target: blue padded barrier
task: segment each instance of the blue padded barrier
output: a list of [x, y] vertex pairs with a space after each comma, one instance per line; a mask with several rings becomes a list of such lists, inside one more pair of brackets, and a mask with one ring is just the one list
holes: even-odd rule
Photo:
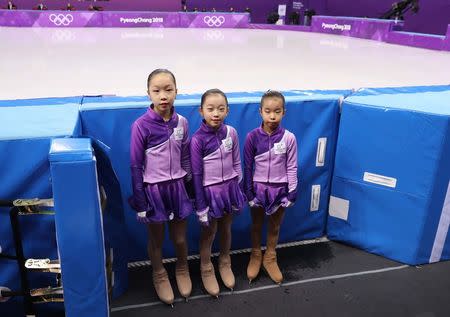
[[[7, 167], [2, 172], [6, 177], [0, 181], [5, 198], [30, 197], [51, 197], [49, 165], [46, 159], [51, 138], [84, 135], [92, 138], [99, 176], [98, 182], [105, 187], [109, 202], [104, 218], [104, 233], [106, 242], [113, 250], [115, 281], [113, 295], [120, 295], [127, 288], [127, 261], [147, 259], [145, 227], [135, 223], [134, 214], [126, 202], [131, 190], [129, 170], [129, 141], [130, 125], [148, 106], [148, 97], [110, 97], [82, 97], [83, 130], [81, 134], [78, 116], [78, 104], [67, 104], [54, 98], [39, 100], [39, 104], [29, 101], [7, 101], [7, 105], [0, 108], [0, 120], [5, 119], [0, 138], [0, 146], [4, 149], [3, 153], [14, 153], [1, 156]], [[284, 120], [284, 125], [297, 135], [299, 143], [300, 185], [299, 201], [287, 216], [281, 234], [282, 242], [318, 237], [324, 234], [330, 177], [334, 159], [334, 150], [337, 131], [339, 100], [351, 91], [286, 91], [288, 114]], [[257, 108], [262, 93], [229, 93], [231, 111], [227, 122], [237, 128], [242, 148], [246, 134], [261, 123]], [[39, 226], [34, 222], [28, 227], [26, 240], [34, 233], [39, 235], [29, 246], [30, 256], [56, 258], [56, 245], [48, 243], [47, 238], [54, 238], [53, 216], [48, 216], [48, 224], [39, 219]], [[192, 95], [178, 94], [176, 103], [177, 110], [189, 119], [191, 134], [196, 130], [200, 122], [198, 111], [200, 94]], [[250, 218], [246, 209], [243, 214], [235, 219], [233, 226], [233, 249], [249, 247], [249, 230]], [[189, 219], [189, 230], [188, 235], [191, 254], [197, 252], [199, 229], [197, 221], [194, 216]], [[0, 272], [0, 284], [14, 288], [17, 283], [17, 273], [13, 265]], [[318, 138], [327, 137], [324, 166], [316, 166]], [[311, 185], [321, 185], [318, 210], [311, 213]], [[11, 236], [7, 219], [1, 223], [0, 239]], [[166, 257], [175, 255], [171, 244], [166, 242], [164, 247]], [[36, 287], [51, 284], [40, 280]], [[3, 245], [8, 249], [9, 242]], [[46, 245], [35, 246], [41, 242]], [[11, 301], [1, 306], [9, 305]], [[14, 312], [20, 311], [15, 307]]]
[[[48, 155], [51, 139], [55, 137], [71, 137], [80, 135], [81, 131], [78, 108], [80, 104], [62, 104], [57, 107], [46, 105], [37, 106], [33, 105], [17, 107], [0, 107], [0, 199], [35, 198], [52, 198], [52, 193], [50, 179], [50, 168], [48, 160]], [[22, 238], [25, 256], [29, 258], [57, 258], [54, 219], [54, 215], [32, 215], [19, 217], [20, 224], [22, 231]], [[19, 273], [15, 262], [2, 260], [0, 264], [0, 285], [15, 290], [19, 289], [20, 283]], [[15, 254], [11, 228], [7, 209], [1, 207], [0, 214], [0, 245], [6, 254]], [[24, 316], [21, 306], [22, 299], [18, 297], [1, 304], [1, 316]], [[29, 274], [30, 283], [33, 288], [43, 287], [55, 284], [54, 277], [45, 274]], [[62, 311], [61, 305], [56, 305], [50, 309], [48, 304], [44, 309]]]
[[65, 317], [74, 317], [105, 317], [109, 316], [109, 310], [104, 242], [103, 233], [103, 227], [96, 167], [96, 162], [89, 139], [53, 139], [49, 156], [51, 167], [52, 182], [55, 207], [55, 218], [58, 247], [61, 263], [62, 280], [64, 292]]
[[[350, 93], [350, 91], [316, 92], [312, 91], [304, 92], [302, 91], [286, 92], [287, 114], [282, 124], [297, 135], [299, 146], [299, 171], [300, 189], [298, 203], [287, 214], [281, 233], [280, 240], [284, 242], [319, 237], [325, 234], [326, 213], [328, 201], [329, 185], [334, 157], [334, 149], [338, 123], [339, 99]], [[136, 223], [135, 215], [126, 202], [131, 193], [129, 158], [130, 129], [132, 122], [145, 112], [149, 104], [147, 97], [107, 97], [103, 98], [84, 98], [81, 110], [83, 134], [93, 139], [94, 146], [111, 161], [111, 172], [116, 176], [122, 192], [121, 200], [124, 204], [124, 213], [120, 213], [118, 208], [111, 223], [117, 227], [111, 231], [116, 232], [121, 229], [121, 234], [116, 236], [114, 240], [120, 239], [120, 243], [127, 243], [115, 254], [126, 254], [129, 261], [143, 260], [147, 259], [146, 248], [147, 238], [146, 227]], [[229, 93], [230, 113], [225, 122], [237, 128], [242, 149], [246, 135], [249, 131], [258, 126], [261, 122], [258, 110], [261, 93]], [[201, 95], [182, 96], [178, 95], [175, 105], [178, 112], [189, 120], [191, 136], [199, 126], [201, 120], [198, 110]], [[250, 244], [249, 233], [250, 217], [246, 209], [241, 216], [234, 218], [232, 249], [248, 248]], [[189, 218], [188, 239], [190, 254], [198, 252], [199, 226], [193, 215]], [[316, 157], [319, 138], [328, 138], [325, 148], [325, 161], [323, 166], [316, 166]], [[312, 185], [321, 185], [320, 200], [316, 211], [310, 211], [311, 207]], [[167, 240], [164, 245], [165, 257], [174, 256], [174, 250]], [[125, 242], [124, 233], [128, 238]]]
[[84, 96], [75, 96], [71, 97], [63, 97], [41, 98], [24, 99], [8, 100], [0, 100], [0, 107], [8, 107], [31, 106], [40, 106], [57, 105], [76, 104], [80, 105]]
[[447, 234], [450, 217], [450, 104], [450, 86], [364, 89], [345, 99], [343, 104], [330, 203], [328, 226], [328, 235], [330, 239], [342, 241], [371, 252], [411, 265], [433, 262], [450, 258], [450, 242]]

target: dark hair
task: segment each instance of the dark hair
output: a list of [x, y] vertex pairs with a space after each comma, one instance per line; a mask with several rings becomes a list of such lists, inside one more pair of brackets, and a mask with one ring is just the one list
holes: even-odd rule
[[218, 94], [224, 97], [226, 104], [227, 108], [229, 106], [228, 104], [228, 100], [224, 92], [219, 89], [215, 88], [214, 89], [210, 89], [208, 90], [204, 93], [203, 94], [201, 98], [201, 105], [199, 106], [203, 107], [203, 105], [207, 97], [214, 94]]
[[270, 98], [278, 98], [282, 100], [283, 108], [284, 110], [285, 106], [285, 98], [281, 92], [274, 90], [268, 90], [268, 91], [264, 93], [262, 97], [261, 96], [260, 108], [262, 108], [263, 103], [265, 99]]
[[175, 86], [176, 88], [176, 80], [174, 74], [170, 71], [166, 69], [156, 69], [150, 73], [147, 80], [147, 90], [149, 86], [152, 78], [157, 75], [162, 73], [169, 74], [172, 78]]

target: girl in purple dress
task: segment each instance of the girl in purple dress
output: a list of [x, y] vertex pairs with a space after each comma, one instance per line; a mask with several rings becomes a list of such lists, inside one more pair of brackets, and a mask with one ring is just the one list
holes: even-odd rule
[[[279, 232], [285, 209], [293, 205], [297, 194], [297, 145], [295, 135], [283, 128], [280, 124], [285, 112], [285, 100], [283, 95], [276, 91], [268, 91], [262, 96], [260, 108], [260, 112], [263, 122], [261, 126], [251, 131], [247, 136], [244, 148], [244, 176], [245, 192], [251, 208], [252, 220], [251, 235], [252, 249], [247, 271], [247, 275], [250, 282], [257, 276], [262, 265], [274, 282], [280, 284], [284, 278], [277, 264], [276, 247], [278, 242]], [[266, 250], [263, 258], [261, 249], [262, 227], [266, 214], [268, 218], [268, 226]]]
[[172, 304], [174, 300], [174, 294], [166, 271], [162, 262], [162, 251], [165, 223], [169, 224], [170, 237], [175, 247], [177, 257], [176, 272], [176, 281], [180, 294], [185, 298], [189, 297], [192, 289], [187, 260], [186, 219], [191, 213], [193, 208], [186, 191], [185, 184], [192, 178], [189, 153], [188, 123], [186, 119], [175, 112], [174, 106], [177, 90], [175, 77], [170, 71], [163, 69], [156, 69], [148, 77], [147, 85], [149, 97], [152, 103], [146, 112], [133, 123], [131, 131], [130, 157], [133, 193], [129, 200], [131, 207], [137, 211], [137, 221], [148, 225], [148, 252], [151, 260], [153, 271], [153, 283], [158, 296], [163, 303]]
[[214, 297], [219, 295], [219, 287], [211, 260], [211, 249], [217, 229], [220, 235], [220, 253], [218, 261], [219, 273], [226, 287], [233, 289], [235, 284], [235, 279], [231, 267], [230, 251], [231, 243], [231, 226], [233, 214], [240, 212], [245, 203], [245, 197], [240, 188], [239, 184], [242, 179], [241, 165], [238, 138], [236, 130], [232, 127], [223, 123], [229, 111], [228, 102], [225, 94], [217, 89], [210, 89], [203, 94], [201, 100], [200, 113], [204, 119], [200, 127], [193, 136], [190, 145], [191, 160], [195, 193], [195, 203], [198, 217], [202, 227], [200, 241], [200, 265], [202, 282], [207, 292]]

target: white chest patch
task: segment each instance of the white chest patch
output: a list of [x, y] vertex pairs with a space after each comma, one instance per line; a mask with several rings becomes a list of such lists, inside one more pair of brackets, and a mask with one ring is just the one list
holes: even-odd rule
[[178, 141], [182, 140], [184, 136], [184, 128], [182, 127], [176, 127], [178, 128], [174, 128], [173, 135], [174, 135], [174, 139]]
[[226, 152], [230, 152], [232, 151], [233, 143], [232, 138], [230, 137], [228, 137], [224, 139], [223, 138], [222, 143], [224, 148]]
[[284, 141], [281, 141], [277, 143], [274, 143], [274, 150], [275, 154], [285, 154], [286, 152], [286, 145]]

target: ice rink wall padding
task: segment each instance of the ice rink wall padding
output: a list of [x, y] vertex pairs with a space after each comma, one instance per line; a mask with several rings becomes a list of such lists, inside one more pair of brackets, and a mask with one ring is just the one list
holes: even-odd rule
[[[48, 157], [51, 140], [56, 137], [73, 137], [81, 135], [81, 127], [79, 117], [79, 103], [65, 102], [50, 100], [39, 100], [39, 105], [29, 101], [0, 101], [0, 116], [0, 199], [35, 198], [52, 198], [50, 169]], [[54, 215], [31, 215], [19, 217], [22, 234], [24, 254], [27, 258], [45, 258], [56, 259], [57, 256]], [[16, 261], [0, 259], [0, 286], [5, 286], [13, 290], [18, 290], [21, 285]], [[0, 207], [0, 244], [4, 253], [14, 255], [15, 251], [8, 210]], [[21, 298], [17, 297], [0, 304], [0, 316], [24, 316], [21, 306]], [[46, 273], [30, 273], [29, 278], [32, 288], [36, 288], [55, 284], [55, 277]], [[46, 309], [62, 309], [57, 303], [50, 308], [48, 304]]]
[[328, 237], [389, 258], [412, 265], [450, 259], [450, 239], [448, 233], [450, 218], [450, 86], [429, 87], [390, 88], [382, 89], [364, 89], [345, 99], [342, 109], [330, 203], [328, 226]]
[[[297, 135], [299, 148], [299, 173], [300, 189], [297, 204], [287, 212], [280, 238], [281, 242], [295, 241], [323, 236], [325, 232], [330, 179], [334, 157], [334, 150], [337, 131], [339, 108], [339, 100], [350, 91], [292, 91], [286, 93], [287, 103], [287, 114], [282, 124]], [[116, 237], [111, 240], [128, 241], [120, 252], [128, 254], [129, 261], [143, 260], [147, 258], [146, 250], [147, 236], [146, 227], [136, 222], [135, 213], [126, 202], [131, 193], [129, 158], [130, 129], [132, 122], [145, 112], [149, 104], [147, 97], [105, 97], [103, 98], [85, 98], [81, 110], [83, 134], [91, 138], [97, 151], [101, 151], [103, 156], [109, 158], [111, 164], [110, 173], [116, 174], [122, 195], [123, 213], [117, 211], [115, 219], [112, 220]], [[226, 122], [237, 129], [242, 150], [247, 133], [258, 126], [261, 122], [258, 110], [261, 93], [230, 93], [229, 97], [230, 109]], [[191, 135], [195, 132], [201, 122], [201, 118], [198, 112], [200, 95], [179, 95], [175, 103], [177, 112], [186, 117], [189, 122]], [[232, 249], [246, 248], [250, 246], [249, 232], [250, 216], [246, 208], [243, 213], [234, 219]], [[195, 215], [189, 218], [188, 239], [190, 254], [198, 254], [199, 226]], [[164, 250], [165, 257], [174, 257], [174, 251], [170, 242], [166, 239]], [[323, 159], [323, 163], [316, 164], [320, 138]], [[315, 189], [314, 193], [315, 205], [311, 209], [311, 201], [313, 184]]]
[[[450, 86], [362, 89], [343, 100], [341, 120], [339, 124], [339, 107], [342, 97], [349, 95], [351, 91], [286, 91], [287, 112], [283, 125], [297, 135], [299, 149], [299, 196], [295, 207], [288, 210], [281, 232], [281, 243], [324, 236], [328, 212], [328, 237], [409, 264], [417, 264], [449, 259], [450, 255], [448, 232], [450, 207], [450, 156], [449, 126], [450, 108], [447, 102], [450, 96]], [[103, 218], [106, 253], [113, 249], [114, 291], [117, 296], [127, 288], [127, 262], [146, 259], [146, 228], [135, 221], [135, 215], [126, 202], [131, 192], [129, 165], [130, 124], [145, 111], [149, 104], [147, 97], [72, 97], [8, 101], [0, 101], [0, 153], [2, 160], [0, 186], [1, 198], [8, 199], [37, 197], [48, 198], [55, 196], [56, 212], [61, 209], [56, 218], [52, 215], [21, 217], [25, 256], [37, 258], [58, 258], [55, 233], [60, 244], [66, 237], [63, 229], [74, 214], [69, 212], [69, 218], [58, 219], [67, 208], [82, 209], [94, 218], [87, 222], [95, 227], [85, 226], [86, 234], [79, 234], [80, 244], [87, 243], [86, 256], [92, 256], [92, 264], [104, 269], [104, 251], [98, 207], [98, 185], [104, 186], [109, 202]], [[87, 145], [78, 155], [89, 153], [89, 177], [83, 177], [83, 163], [79, 172], [61, 172], [51, 175], [48, 156], [52, 139], [82, 137], [94, 148], [94, 156]], [[261, 93], [229, 93], [230, 113], [226, 121], [238, 130], [242, 149], [246, 134], [260, 124], [258, 109]], [[198, 112], [200, 95], [179, 95], [176, 102], [177, 111], [189, 119], [191, 135], [201, 122]], [[233, 222], [233, 249], [248, 248], [250, 217], [247, 209]], [[19, 287], [16, 263], [1, 260], [0, 285], [15, 289]], [[0, 243], [5, 253], [14, 254], [7, 210], [0, 211]], [[198, 252], [199, 225], [193, 215], [189, 220], [188, 237], [191, 255]], [[8, 316], [22, 316], [19, 297], [0, 305], [0, 311]], [[54, 284], [54, 279], [45, 274], [29, 274], [32, 288]], [[71, 192], [90, 196], [86, 201], [94, 205], [90, 209], [77, 205], [83, 201], [69, 199]], [[78, 271], [71, 282], [80, 288], [91, 279], [85, 280]], [[77, 269], [65, 256], [73, 257], [72, 252], [61, 254], [62, 266]], [[107, 298], [100, 291], [95, 298], [99, 307], [107, 307]], [[168, 239], [164, 246], [166, 258], [175, 255]], [[67, 305], [76, 302], [78, 294], [66, 292]], [[104, 284], [104, 270], [100, 268], [95, 276]], [[335, 161], [334, 176], [329, 209], [330, 181]], [[46, 310], [61, 309], [58, 305], [45, 305]], [[99, 180], [93, 180], [95, 167], [94, 157]], [[66, 165], [54, 157], [54, 164]], [[338, 136], [336, 162], [334, 155]], [[105, 311], [99, 311], [94, 314], [101, 316]]]
[[61, 264], [62, 281], [64, 292], [65, 317], [109, 317], [108, 290], [106, 271], [106, 260], [104, 244], [102, 215], [95, 157], [91, 146], [91, 142], [89, 138], [71, 139], [53, 139], [49, 156], [50, 161], [53, 193], [55, 208], [55, 219], [58, 247]]
[[[50, 174], [49, 155], [51, 140], [57, 138], [85, 137], [90, 139], [97, 164], [98, 184], [105, 188], [108, 202], [103, 218], [104, 236], [107, 254], [112, 254], [114, 275], [113, 295], [119, 295], [128, 287], [127, 266], [128, 261], [146, 260], [147, 228], [135, 222], [135, 215], [126, 202], [131, 193], [129, 159], [130, 124], [150, 106], [147, 97], [71, 97], [58, 98], [0, 101], [0, 115], [2, 126], [0, 142], [2, 160], [1, 197], [7, 199], [38, 197], [43, 198], [55, 197], [55, 210], [62, 209], [56, 218], [52, 215], [23, 219], [25, 253], [27, 257], [57, 259], [56, 233], [60, 245], [67, 239], [64, 228], [74, 214], [70, 212], [64, 217], [67, 208], [80, 209], [83, 199], [70, 198], [71, 191], [77, 188], [79, 192], [71, 193], [91, 195], [87, 200], [95, 206], [98, 189], [90, 177], [82, 177], [84, 164], [78, 165], [79, 172], [60, 170], [55, 166], [65, 166], [67, 162], [56, 161], [65, 155], [57, 156], [54, 148], [51, 155], [54, 175]], [[340, 100], [351, 91], [286, 91], [287, 113], [283, 125], [297, 135], [299, 148], [299, 197], [295, 206], [286, 214], [280, 241], [285, 242], [319, 237], [325, 234], [329, 192], [337, 132]], [[261, 123], [258, 110], [261, 93], [228, 93], [231, 112], [226, 123], [235, 126], [239, 134], [242, 149], [246, 134]], [[83, 209], [96, 219], [87, 221], [92, 225], [80, 229], [88, 232], [79, 234], [79, 245], [86, 244], [89, 251], [84, 255], [92, 258], [90, 264], [101, 267], [105, 250], [102, 241], [96, 209]], [[179, 95], [176, 104], [177, 111], [189, 119], [191, 135], [198, 127], [201, 119], [198, 110], [201, 95]], [[84, 267], [75, 267], [72, 253], [64, 248], [61, 254], [63, 274], [66, 267], [76, 274], [63, 276], [69, 286], [83, 289], [91, 279], [85, 279], [81, 272]], [[250, 247], [249, 234], [250, 217], [246, 209], [241, 216], [236, 217], [233, 226], [233, 249]], [[19, 286], [16, 264], [4, 262], [0, 274], [0, 285], [15, 289]], [[0, 227], [0, 241], [5, 252], [14, 253], [7, 211], [2, 209]], [[191, 254], [198, 253], [199, 226], [194, 215], [189, 218], [188, 238]], [[83, 309], [90, 305], [79, 306], [75, 304], [81, 298], [74, 288], [65, 292], [67, 304], [66, 312], [81, 314], [77, 309]], [[1, 311], [11, 316], [22, 316], [20, 297], [1, 304]], [[54, 284], [54, 279], [46, 274], [28, 274], [34, 288]], [[62, 310], [61, 305], [36, 306], [45, 312]], [[167, 240], [164, 245], [165, 257], [172, 257], [175, 251]], [[102, 292], [93, 298], [97, 300], [99, 309], [108, 303]], [[104, 272], [98, 271], [97, 280], [103, 283]], [[93, 310], [99, 317], [105, 312]], [[94, 162], [86, 163], [92, 171]], [[79, 155], [89, 151], [84, 147]], [[88, 220], [81, 216], [77, 221]], [[75, 234], [70, 227], [68, 233]], [[74, 246], [69, 246], [68, 250], [73, 250]]]

